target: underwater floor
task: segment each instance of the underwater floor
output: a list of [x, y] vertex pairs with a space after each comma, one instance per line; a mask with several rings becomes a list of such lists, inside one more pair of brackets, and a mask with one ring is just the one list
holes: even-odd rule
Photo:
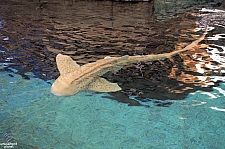
[[225, 84], [221, 82], [220, 86], [214, 88], [212, 92], [206, 92], [198, 91], [189, 95], [185, 100], [179, 101], [173, 101], [172, 105], [168, 107], [164, 107], [154, 106], [151, 101], [144, 104], [149, 104], [149, 108], [142, 106], [127, 106], [126, 104], [101, 97], [105, 94], [96, 94], [92, 92], [82, 92], [70, 97], [57, 97], [51, 94], [49, 90], [51, 85], [41, 79], [33, 78], [26, 80], [16, 74], [7, 72], [0, 72], [1, 106], [0, 117], [1, 129], [0, 133], [1, 139], [1, 147], [5, 147], [3, 141], [14, 142], [13, 148], [27, 148], [60, 149], [64, 148], [95, 149], [130, 149], [143, 148], [188, 149], [192, 149], [196, 148], [201, 149], [221, 149], [225, 147], [224, 141], [225, 139], [225, 122], [224, 118], [225, 106], [224, 98], [225, 94]]

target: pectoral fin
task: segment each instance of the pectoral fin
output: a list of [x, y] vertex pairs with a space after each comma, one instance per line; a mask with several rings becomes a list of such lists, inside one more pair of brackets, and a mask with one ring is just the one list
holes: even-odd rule
[[118, 85], [117, 83], [112, 83], [108, 81], [103, 78], [98, 77], [94, 82], [89, 85], [88, 90], [93, 90], [99, 92], [115, 92], [121, 90], [121, 89]]
[[66, 55], [58, 54], [56, 58], [57, 66], [61, 76], [62, 75], [72, 72], [74, 72], [79, 71], [80, 67], [71, 57]]

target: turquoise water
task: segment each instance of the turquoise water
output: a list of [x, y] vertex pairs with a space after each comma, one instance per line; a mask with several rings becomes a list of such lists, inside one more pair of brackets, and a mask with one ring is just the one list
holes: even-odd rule
[[[162, 149], [225, 149], [225, 121], [224, 116], [225, 112], [224, 49], [224, 12], [212, 15], [210, 11], [218, 11], [198, 2], [198, 6], [188, 7], [196, 1], [189, 1], [184, 6], [182, 1], [164, 2], [163, 4], [158, 1], [147, 3], [119, 3], [108, 1], [62, 1], [58, 2], [18, 1], [5, 0], [0, 7], [0, 127], [0, 148], [35, 149]], [[98, 60], [106, 56], [120, 56], [126, 54], [145, 54], [169, 51], [186, 45], [201, 35], [202, 23], [209, 23], [209, 31], [205, 40], [196, 49], [180, 55], [171, 60], [160, 61], [161, 65], [156, 62], [147, 64], [139, 64], [125, 68], [113, 75], [109, 74], [104, 77], [111, 81], [116, 81], [123, 89], [119, 95], [108, 93], [99, 93], [88, 91], [84, 91], [69, 97], [58, 97], [50, 93], [51, 85], [59, 75], [55, 62], [55, 56], [59, 53], [70, 55], [81, 65]], [[132, 100], [142, 106], [129, 106]], [[217, 84], [212, 84], [213, 80], [222, 80]], [[223, 19], [208, 20], [215, 16]], [[195, 23], [203, 17], [199, 24]], [[128, 81], [136, 81], [133, 85]], [[130, 102], [124, 102], [128, 97]], [[144, 68], [137, 71], [137, 67]], [[149, 91], [143, 90], [149, 87]]]
[[[56, 149], [69, 148], [95, 149], [120, 148], [128, 149], [145, 148], [162, 148], [181, 149], [206, 148], [221, 149], [225, 147], [224, 142], [225, 130], [224, 111], [215, 110], [211, 107], [216, 107], [220, 109], [224, 108], [225, 83], [221, 83], [219, 87], [214, 88], [212, 92], [206, 92], [198, 91], [189, 95], [185, 100], [177, 101], [171, 101], [174, 103], [169, 107], [162, 107], [154, 106], [153, 102], [148, 102], [149, 108], [137, 106], [130, 107], [124, 104], [103, 97], [108, 93], [100, 94], [96, 94], [92, 92], [82, 92], [70, 97], [58, 97], [51, 94], [49, 90], [51, 85], [43, 80], [35, 78], [25, 81], [22, 77], [12, 73], [2, 72], [1, 75], [1, 113], [1, 135], [7, 133], [11, 133], [17, 143], [16, 148], [29, 148], [28, 145], [32, 145], [42, 149], [52, 148]], [[2, 143], [4, 138], [0, 138]], [[13, 77], [8, 75], [9, 74], [13, 75]]]

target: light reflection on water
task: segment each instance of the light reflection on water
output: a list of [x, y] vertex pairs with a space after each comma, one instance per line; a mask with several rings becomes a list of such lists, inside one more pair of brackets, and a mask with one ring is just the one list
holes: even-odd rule
[[[199, 11], [202, 12], [201, 16], [204, 17], [200, 20], [200, 24], [202, 22], [207, 22], [209, 30], [211, 33], [207, 38], [208, 44], [210, 45], [206, 48], [206, 52], [210, 55], [206, 56], [209, 57], [210, 61], [204, 58], [200, 58], [197, 60], [201, 61], [200, 64], [195, 64], [199, 67], [198, 72], [205, 73], [205, 71], [210, 70], [215, 73], [214, 74], [210, 76], [199, 76], [199, 78], [207, 80], [205, 79], [207, 78], [211, 80], [214, 80], [214, 82], [219, 81], [217, 80], [223, 81], [225, 80], [224, 76], [225, 72], [225, 56], [224, 58], [225, 41], [224, 43], [225, 34], [223, 34], [225, 26], [224, 20], [225, 18], [225, 12], [224, 10], [214, 9], [209, 9], [203, 8]], [[197, 30], [200, 28], [196, 29]]]
[[[95, 61], [109, 55], [112, 56], [154, 54], [168, 52], [180, 49], [199, 37], [202, 33], [201, 28], [195, 23], [206, 13], [202, 14], [195, 8], [186, 10], [178, 9], [179, 4], [176, 5], [176, 11], [170, 11], [169, 7], [165, 10], [169, 16], [160, 18], [162, 12], [157, 4], [152, 2], [146, 3], [120, 3], [108, 1], [95, 1], [91, 2], [79, 1], [72, 3], [68, 1], [61, 2], [49, 2], [40, 4], [38, 1], [28, 2], [17, 2], [5, 1], [1, 7], [3, 14], [3, 27], [0, 32], [1, 46], [1, 59], [0, 63], [9, 63], [9, 65], [5, 65], [4, 70], [8, 71], [12, 68], [16, 69], [18, 74], [22, 75], [25, 79], [29, 79], [26, 72], [33, 72], [35, 77], [41, 78], [45, 80], [55, 79], [59, 75], [55, 63], [55, 58], [56, 54], [61, 53], [69, 55], [81, 65], [87, 63]], [[210, 26], [210, 31], [207, 38], [201, 46], [173, 58], [149, 63], [143, 63], [126, 66], [120, 72], [106, 74], [107, 79], [113, 82], [118, 82], [124, 90], [113, 95], [117, 99], [126, 98], [130, 95], [134, 96], [137, 95], [139, 100], [146, 98], [163, 99], [184, 99], [188, 93], [201, 89], [211, 90], [212, 82], [205, 76], [222, 76], [224, 70], [221, 68], [223, 56], [219, 55], [221, 62], [214, 64], [218, 60], [218, 56], [213, 59], [212, 55], [211, 40], [220, 37], [215, 41], [223, 41], [222, 29], [217, 26]], [[214, 43], [213, 49], [222, 49], [223, 45]], [[211, 87], [202, 88], [203, 85]], [[208, 46], [206, 51], [204, 45]], [[154, 10], [154, 5], [158, 7]], [[218, 67], [219, 70], [215, 71]]]

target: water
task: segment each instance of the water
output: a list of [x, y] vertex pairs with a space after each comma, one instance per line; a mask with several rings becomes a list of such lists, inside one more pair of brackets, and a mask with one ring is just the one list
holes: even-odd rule
[[[15, 148], [126, 148], [224, 148], [224, 91], [224, 36], [223, 6], [219, 7], [219, 3], [209, 3], [188, 1], [184, 3], [179, 1], [163, 2], [125, 3], [106, 1], [53, 1], [49, 2], [27, 1], [2, 1], [0, 7], [0, 53], [1, 75], [0, 84], [1, 94], [0, 143], [16, 143]], [[59, 75], [55, 62], [55, 56], [60, 53], [69, 55], [81, 65], [109, 56], [156, 54], [177, 50], [187, 45], [202, 34], [206, 23], [210, 26], [207, 37], [197, 48], [163, 61], [159, 61], [129, 65], [117, 72], [111, 72], [103, 76], [108, 80], [119, 84], [123, 90], [115, 93], [97, 93], [89, 91], [81, 92], [71, 97], [56, 97], [50, 93], [51, 84]], [[212, 19], [219, 15], [221, 19]], [[7, 145], [1, 144], [2, 149]]]

